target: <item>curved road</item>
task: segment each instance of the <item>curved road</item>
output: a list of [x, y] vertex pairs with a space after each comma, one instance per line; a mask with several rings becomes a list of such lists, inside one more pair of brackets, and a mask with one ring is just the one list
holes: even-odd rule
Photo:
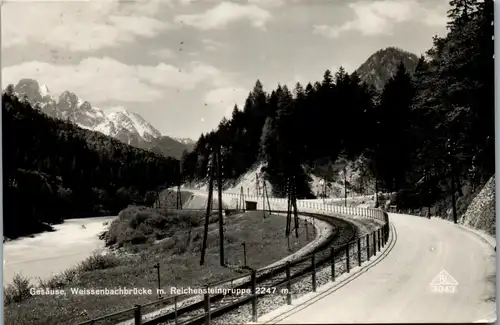
[[[481, 237], [454, 224], [438, 219], [429, 220], [424, 218], [397, 214], [389, 214], [395, 230], [394, 242], [393, 246], [389, 245], [390, 252], [373, 267], [367, 266], [366, 272], [360, 272], [359, 277], [343, 286], [335, 287], [300, 305], [277, 317], [281, 313], [287, 310], [287, 306], [259, 318], [259, 323], [296, 323], [369, 323], [470, 322], [485, 321], [492, 322], [496, 321], [495, 264], [495, 253], [492, 246]], [[454, 293], [434, 293], [431, 283], [444, 270], [458, 282]]]

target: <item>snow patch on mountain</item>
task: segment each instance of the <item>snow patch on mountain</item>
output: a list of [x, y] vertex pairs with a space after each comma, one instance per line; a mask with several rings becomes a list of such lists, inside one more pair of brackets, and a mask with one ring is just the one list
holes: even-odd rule
[[172, 138], [175, 140], [183, 144], [188, 145], [193, 145], [197, 142], [189, 138]]
[[158, 138], [162, 137], [162, 134], [138, 114], [127, 111], [120, 107], [109, 110], [105, 110], [92, 106], [91, 104], [70, 91], [64, 91], [58, 96], [51, 94], [48, 87], [32, 79], [21, 79], [18, 84], [14, 87], [14, 93], [20, 98], [26, 98], [31, 105], [40, 107], [43, 112], [52, 117], [71, 121], [80, 127], [86, 129], [100, 132], [108, 136], [114, 137], [126, 143], [136, 145], [141, 141], [150, 142]]
[[48, 87], [44, 84], [43, 84], [39, 86], [39, 91], [42, 97], [45, 97], [50, 95], [50, 93]]
[[114, 108], [109, 110], [107, 114], [108, 119], [112, 121], [116, 125], [120, 125], [125, 128], [130, 132], [134, 133], [138, 133], [142, 138], [149, 142], [156, 138], [162, 137], [162, 134], [150, 124], [146, 121], [139, 115], [136, 113], [130, 112], [120, 107], [121, 108]]

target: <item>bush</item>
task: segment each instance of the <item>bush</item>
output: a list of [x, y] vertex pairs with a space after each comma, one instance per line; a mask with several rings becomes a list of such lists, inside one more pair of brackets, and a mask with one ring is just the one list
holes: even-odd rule
[[137, 211], [135, 215], [129, 219], [129, 226], [134, 229], [136, 229], [144, 222], [150, 217], [146, 211]]
[[162, 229], [166, 227], [167, 225], [167, 219], [162, 216], [158, 214], [153, 214], [151, 217], [144, 221], [144, 224], [147, 225], [151, 226], [153, 228]]
[[[186, 231], [204, 224], [205, 216], [205, 212], [200, 210], [178, 210], [174, 211], [166, 209], [156, 209], [140, 206], [130, 206], [126, 209], [122, 210], [119, 214], [119, 218], [113, 221], [110, 226], [107, 233], [104, 235], [107, 246], [128, 247], [152, 242], [172, 236], [182, 231]], [[213, 223], [218, 222], [218, 212], [213, 212], [210, 216], [209, 223]]]
[[8, 285], [4, 289], [4, 305], [6, 305], [15, 302], [20, 302], [30, 297], [31, 296], [30, 289], [33, 288], [28, 277], [23, 276], [20, 274], [16, 274], [13, 279], [13, 283]]
[[119, 265], [119, 259], [112, 255], [103, 255], [96, 252], [85, 260], [81, 262], [76, 271], [75, 276], [77, 272], [86, 272], [96, 270], [100, 270], [114, 267]]
[[38, 278], [38, 287], [44, 289], [58, 289], [65, 288], [63, 287], [68, 284], [65, 281], [65, 277], [66, 279], [68, 278], [61, 275], [57, 275], [55, 276], [54, 276], [48, 280], [43, 280], [40, 278]]
[[61, 276], [65, 282], [70, 283], [68, 282], [73, 282], [77, 277], [77, 270], [75, 269], [69, 269], [62, 272]]
[[129, 243], [133, 245], [143, 244], [147, 242], [148, 240], [148, 238], [145, 233], [140, 230], [137, 230], [139, 231], [134, 232], [130, 238]]

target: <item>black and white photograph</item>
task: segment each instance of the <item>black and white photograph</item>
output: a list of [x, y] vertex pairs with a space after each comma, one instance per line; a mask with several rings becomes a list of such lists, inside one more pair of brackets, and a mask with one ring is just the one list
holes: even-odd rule
[[3, 219], [3, 325], [175, 325], [409, 323], [496, 323], [495, 97], [494, 0], [3, 0], [0, 5], [1, 46]]

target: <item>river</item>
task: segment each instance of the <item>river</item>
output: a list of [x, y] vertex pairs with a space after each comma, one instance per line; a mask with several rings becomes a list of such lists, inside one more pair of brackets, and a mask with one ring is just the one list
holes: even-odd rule
[[4, 285], [11, 283], [15, 274], [20, 273], [31, 278], [34, 284], [38, 284], [37, 278], [39, 277], [45, 280], [70, 268], [93, 254], [93, 251], [104, 249], [104, 241], [98, 239], [98, 234], [107, 229], [103, 222], [111, 221], [117, 217], [93, 217], [95, 218], [73, 219], [67, 219], [64, 223], [54, 226], [55, 232], [46, 232], [36, 235], [32, 238], [26, 237], [17, 239], [4, 243], [3, 255], [4, 263]]

